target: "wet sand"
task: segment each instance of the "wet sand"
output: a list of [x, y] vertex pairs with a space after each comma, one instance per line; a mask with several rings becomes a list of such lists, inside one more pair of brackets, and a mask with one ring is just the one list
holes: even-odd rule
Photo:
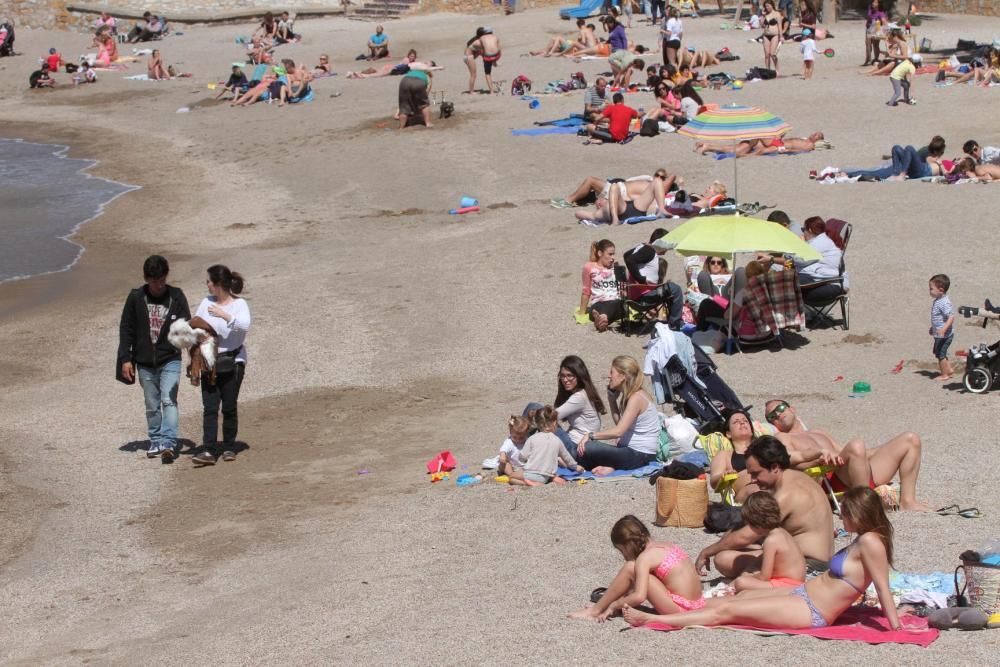
[[[705, 95], [707, 101], [760, 104], [791, 122], [796, 137], [821, 128], [836, 148], [807, 156], [719, 162], [695, 155], [683, 137], [640, 138], [626, 146], [584, 147], [573, 137], [510, 138], [508, 130], [580, 110], [579, 95], [545, 96], [536, 112], [516, 98], [460, 95], [467, 79], [460, 47], [483, 18], [443, 15], [406, 19], [386, 27], [401, 52], [410, 45], [448, 67], [434, 81], [456, 105], [456, 116], [431, 130], [393, 130], [398, 79], [343, 80], [372, 25], [342, 20], [302, 21], [306, 41], [278, 52], [309, 63], [329, 52], [339, 76], [317, 82], [317, 101], [301, 107], [232, 109], [211, 103], [206, 83], [225, 76], [247, 26], [192, 28], [159, 44], [166, 60], [195, 77], [162, 83], [126, 81], [107, 72], [95, 86], [35, 93], [24, 88], [36, 54], [53, 45], [69, 55], [86, 51], [81, 35], [18, 31], [19, 58], [0, 60], [0, 136], [71, 145], [70, 156], [98, 159], [97, 175], [140, 185], [79, 232], [86, 251], [73, 271], [0, 286], [0, 406], [1, 598], [8, 601], [0, 659], [14, 664], [135, 663], [189, 664], [310, 663], [609, 662], [704, 659], [705, 642], [752, 662], [803, 662], [831, 645], [703, 630], [663, 635], [563, 620], [620, 566], [606, 536], [613, 521], [627, 512], [652, 519], [653, 493], [644, 481], [516, 491], [491, 483], [469, 489], [427, 482], [422, 463], [447, 448], [470, 473], [500, 446], [507, 416], [531, 400], [552, 400], [559, 358], [580, 353], [600, 382], [615, 354], [642, 355], [641, 339], [597, 333], [571, 320], [589, 241], [609, 236], [623, 250], [647, 237], [653, 226], [588, 230], [546, 201], [569, 193], [586, 175], [627, 176], [665, 166], [699, 190], [716, 177], [730, 183], [738, 165], [741, 200], [777, 204], [799, 221], [814, 214], [851, 220], [852, 329], [807, 331], [797, 348], [717, 359], [723, 377], [755, 411], [776, 394], [794, 402], [810, 424], [875, 444], [907, 429], [922, 434], [925, 451], [919, 494], [932, 505], [979, 506], [984, 519], [896, 514], [897, 569], [913, 573], [954, 569], [959, 552], [984, 543], [999, 532], [992, 491], [996, 393], [978, 397], [932, 382], [926, 278], [949, 272], [954, 303], [978, 303], [992, 291], [993, 229], [1000, 185], [945, 187], [920, 183], [820, 186], [806, 179], [811, 168], [877, 165], [893, 143], [922, 145], [935, 133], [944, 133], [952, 156], [968, 137], [997, 146], [996, 89], [933, 88], [929, 75], [916, 81], [917, 107], [886, 109], [889, 81], [860, 78], [861, 28], [856, 22], [836, 27], [836, 59], [820, 59], [813, 82], [791, 78]], [[202, 297], [204, 267], [221, 261], [246, 274], [254, 324], [249, 340], [252, 359], [240, 402], [242, 450], [236, 462], [196, 471], [185, 457], [167, 467], [135, 451], [145, 434], [140, 391], [112, 381], [118, 319], [127, 290], [141, 282], [141, 260], [152, 252], [164, 254], [193, 305]], [[579, 70], [591, 78], [606, 65], [517, 57], [567, 25], [549, 9], [490, 20], [505, 44], [498, 80], [527, 73], [537, 85]], [[988, 663], [1000, 635], [947, 633], [928, 650], [843, 644], [833, 647], [849, 662]], [[685, 21], [687, 43], [714, 50], [727, 45], [743, 59], [722, 70], [736, 73], [761, 62], [760, 47], [708, 18]], [[923, 30], [938, 45], [1000, 32], [994, 19], [940, 16]], [[184, 384], [180, 401], [183, 438], [198, 440], [201, 409], [197, 391]], [[712, 539], [699, 531], [655, 529], [694, 554]], [[960, 320], [954, 350], [997, 337]], [[483, 214], [447, 216], [462, 195], [480, 198]], [[863, 400], [846, 397], [854, 380], [868, 380], [875, 391]], [[801, 68], [791, 45], [781, 51], [788, 72]], [[655, 32], [644, 26], [633, 32], [648, 44]], [[671, 257], [671, 276], [679, 279], [681, 262]]]

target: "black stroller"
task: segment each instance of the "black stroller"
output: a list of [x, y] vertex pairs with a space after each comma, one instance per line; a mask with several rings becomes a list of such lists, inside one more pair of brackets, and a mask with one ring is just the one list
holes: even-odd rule
[[13, 25], [8, 22], [4, 22], [3, 24], [0, 24], [0, 33], [4, 34], [2, 42], [0, 42], [0, 57], [15, 56], [14, 47], [15, 33]]
[[[988, 392], [1000, 379], [1000, 340], [991, 344], [985, 343], [971, 346], [966, 352], [966, 368], [963, 378], [963, 384], [969, 392], [979, 394]], [[987, 299], [985, 308], [962, 306], [957, 309], [964, 318], [983, 317], [982, 327], [986, 328], [991, 319], [1000, 326], [1000, 307], [994, 307]]]
[[722, 420], [725, 413], [730, 410], [749, 410], [717, 372], [717, 367], [709, 356], [698, 347], [693, 346], [695, 373], [693, 377], [683, 361], [675, 354], [669, 357], [663, 367], [656, 369], [653, 375], [653, 381], [661, 391], [665, 402], [671, 403], [676, 413], [695, 420], [701, 425]]

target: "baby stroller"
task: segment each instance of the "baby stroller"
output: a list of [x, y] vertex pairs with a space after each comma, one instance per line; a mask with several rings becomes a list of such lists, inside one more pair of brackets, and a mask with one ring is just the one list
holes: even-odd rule
[[[670, 402], [676, 413], [695, 420], [700, 424], [722, 420], [725, 413], [730, 410], [749, 410], [717, 372], [717, 367], [708, 355], [697, 346], [690, 343], [690, 339], [682, 333], [670, 330], [663, 325], [657, 325], [655, 335], [663, 341], [651, 340], [647, 354], [645, 371], [651, 375], [657, 399], [664, 403]], [[672, 337], [672, 341], [665, 340], [667, 336]], [[669, 356], [662, 362], [665, 355]]]
[[[963, 378], [963, 384], [969, 392], [977, 394], [987, 393], [1000, 377], [1000, 340], [991, 344], [984, 343], [972, 346], [967, 350], [966, 361], [966, 368]], [[984, 308], [964, 306], [959, 307], [959, 312], [964, 318], [983, 317], [982, 327], [985, 328], [991, 319], [1000, 326], [1000, 308], [995, 308], [988, 299]]]
[[4, 22], [3, 24], [0, 24], [0, 57], [16, 56], [13, 46], [15, 38], [15, 33], [13, 25], [8, 22]]

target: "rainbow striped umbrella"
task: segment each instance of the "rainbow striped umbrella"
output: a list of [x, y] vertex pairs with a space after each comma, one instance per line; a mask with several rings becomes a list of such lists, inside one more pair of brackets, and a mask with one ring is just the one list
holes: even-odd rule
[[734, 142], [751, 139], [780, 137], [790, 130], [790, 126], [780, 118], [758, 107], [749, 107], [734, 104], [711, 109], [699, 114], [678, 130], [678, 134], [701, 141]]

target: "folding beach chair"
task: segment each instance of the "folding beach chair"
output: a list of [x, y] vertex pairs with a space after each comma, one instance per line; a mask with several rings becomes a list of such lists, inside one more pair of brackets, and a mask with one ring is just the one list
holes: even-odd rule
[[743, 308], [747, 309], [755, 329], [755, 333], [751, 335], [741, 335], [736, 332], [728, 332], [729, 320], [712, 320], [713, 323], [719, 324], [736, 343], [736, 349], [742, 352], [743, 347], [753, 347], [770, 346], [776, 342], [783, 347], [782, 332], [788, 329], [801, 330], [805, 324], [804, 307], [797, 276], [794, 271], [772, 271], [763, 275], [754, 277], [748, 280], [743, 296]]
[[839, 220], [831, 219], [827, 224], [827, 233], [841, 249], [843, 253], [839, 269], [839, 276], [807, 284], [802, 286], [802, 295], [805, 309], [807, 326], [812, 329], [822, 325], [833, 327], [839, 323], [830, 315], [834, 308], [839, 306], [841, 317], [839, 322], [845, 331], [849, 329], [849, 290], [846, 284], [846, 267], [844, 259], [849, 241], [852, 234], [852, 225]]

